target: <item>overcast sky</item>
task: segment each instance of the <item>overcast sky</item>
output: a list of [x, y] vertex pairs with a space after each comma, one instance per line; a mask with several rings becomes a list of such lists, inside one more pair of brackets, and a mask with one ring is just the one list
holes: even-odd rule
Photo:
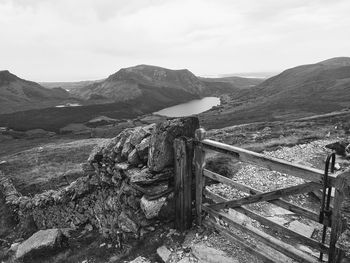
[[68, 81], [104, 78], [122, 68], [142, 64], [150, 64], [175, 69], [187, 68], [197, 75], [212, 75], [242, 72], [280, 71], [293, 66], [312, 63], [336, 56], [350, 56], [350, 0], [190, 0], [0, 0], [0, 69], [7, 69], [20, 77], [36, 81]]

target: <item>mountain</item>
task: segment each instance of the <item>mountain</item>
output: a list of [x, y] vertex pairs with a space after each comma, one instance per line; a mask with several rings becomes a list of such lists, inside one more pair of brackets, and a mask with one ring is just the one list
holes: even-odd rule
[[[338, 110], [349, 107], [350, 103], [350, 58], [346, 57], [338, 57], [312, 64], [304, 65], [288, 69], [279, 74], [264, 81], [258, 85], [249, 89], [244, 89], [236, 92], [230, 95], [230, 99], [221, 109], [220, 116], [222, 125], [226, 125], [228, 121], [232, 125], [237, 123], [258, 121], [265, 120], [275, 120], [299, 117], [325, 113]], [[206, 122], [215, 124], [215, 116], [206, 116]]]
[[146, 96], [147, 97], [153, 97], [155, 101], [166, 102], [183, 100], [186, 98], [195, 98], [200, 97], [205, 88], [205, 87], [200, 80], [188, 70], [172, 70], [154, 66], [144, 65], [138, 65], [138, 66], [120, 69], [119, 71], [111, 75], [106, 79], [97, 83], [93, 83], [82, 88], [73, 90], [73, 94], [77, 95], [86, 100], [92, 100], [97, 98], [102, 99], [104, 98], [109, 100], [118, 101], [128, 101]]
[[139, 65], [134, 67], [124, 68], [111, 75], [106, 79], [101, 81], [97, 81], [83, 87], [78, 87], [79, 83], [69, 91], [77, 96], [90, 102], [95, 101], [96, 103], [130, 101], [140, 98], [148, 98], [154, 103], [166, 103], [174, 104], [206, 96], [218, 96], [228, 93], [236, 92], [241, 89], [250, 88], [262, 82], [264, 79], [236, 77], [212, 78], [207, 78], [197, 77], [187, 69], [177, 70], [172, 70], [160, 67], [147, 65]]
[[43, 87], [37, 83], [25, 80], [20, 78], [6, 70], [0, 72], [0, 113], [9, 113], [17, 111], [22, 111], [26, 110], [39, 108], [50, 107], [54, 106], [61, 102], [70, 97], [70, 94], [65, 90], [61, 88], [57, 88], [49, 89]]

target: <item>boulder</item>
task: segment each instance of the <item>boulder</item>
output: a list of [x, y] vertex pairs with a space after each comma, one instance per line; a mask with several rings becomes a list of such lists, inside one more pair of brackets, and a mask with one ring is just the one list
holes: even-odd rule
[[114, 152], [119, 153], [121, 152], [124, 145], [126, 141], [129, 137], [131, 135], [132, 129], [126, 129], [124, 130], [118, 135], [120, 138], [116, 144], [113, 148]]
[[141, 163], [137, 150], [135, 149], [133, 150], [132, 150], [128, 156], [128, 161], [131, 165], [136, 166]]
[[147, 219], [151, 219], [157, 217], [161, 209], [166, 202], [166, 197], [162, 197], [158, 199], [152, 200], [148, 200], [144, 195], [141, 199], [140, 204], [141, 208]]
[[121, 152], [121, 157], [125, 159], [129, 158], [128, 157], [128, 156], [133, 149], [135, 147], [131, 144], [130, 139], [131, 141], [131, 134], [126, 140], [123, 146], [123, 148]]
[[163, 245], [164, 246], [162, 246], [157, 249], [157, 253], [159, 257], [164, 261], [162, 262], [167, 262], [169, 260], [171, 253], [171, 252], [167, 247]]
[[192, 252], [195, 257], [200, 261], [198, 262], [217, 263], [238, 263], [238, 260], [228, 257], [228, 255], [224, 252], [220, 250], [216, 249], [212, 247], [209, 247], [203, 243], [198, 243], [192, 247]]
[[172, 165], [174, 160], [174, 152], [173, 145], [174, 139], [181, 136], [194, 137], [195, 130], [199, 128], [199, 122], [198, 118], [194, 117], [185, 118], [170, 120], [157, 124], [154, 131], [151, 136], [148, 155], [148, 166], [151, 171], [159, 172], [166, 167]]
[[145, 137], [137, 146], [136, 144], [136, 149], [141, 160], [143, 161], [147, 161], [148, 155], [149, 146], [150, 142], [150, 137]]
[[65, 237], [59, 229], [48, 229], [46, 230], [41, 230], [37, 232], [30, 237], [19, 245], [16, 252], [15, 257], [17, 259], [23, 258], [25, 256], [33, 253], [42, 252], [46, 250], [51, 250], [56, 249], [62, 247], [63, 243]]
[[147, 135], [147, 131], [141, 127], [136, 127], [133, 132], [130, 139], [130, 143], [134, 146], [138, 145]]

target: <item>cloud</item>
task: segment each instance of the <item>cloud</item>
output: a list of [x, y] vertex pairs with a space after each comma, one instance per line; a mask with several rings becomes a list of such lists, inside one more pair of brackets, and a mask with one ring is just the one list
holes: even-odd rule
[[174, 68], [188, 68], [198, 74], [215, 74], [237, 72], [280, 70], [300, 64], [316, 62], [334, 56], [349, 56], [350, 37], [346, 33], [350, 25], [350, 3], [346, 0], [327, 1], [319, 0], [263, 0], [221, 0], [215, 1], [205, 0], [61, 0], [0, 0], [0, 68], [6, 68], [21, 76], [35, 80], [75, 80], [89, 78], [102, 78], [123, 67], [144, 63]]

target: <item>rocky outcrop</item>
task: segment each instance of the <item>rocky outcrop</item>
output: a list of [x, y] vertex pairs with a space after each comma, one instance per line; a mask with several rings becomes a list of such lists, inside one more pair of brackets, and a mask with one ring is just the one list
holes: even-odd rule
[[21, 195], [6, 176], [0, 173], [0, 186], [8, 204], [17, 212], [20, 222], [25, 222], [30, 218], [35, 224], [38, 229], [77, 227], [87, 225], [99, 230], [105, 237], [118, 238], [122, 232], [124, 238], [137, 238], [152, 224], [162, 217], [170, 221], [174, 214], [172, 186], [174, 174], [173, 163], [173, 140], [180, 136], [193, 136], [195, 130], [198, 126], [198, 118], [187, 118], [168, 121], [157, 126], [153, 124], [148, 126], [126, 129], [113, 138], [105, 141], [93, 149], [87, 161], [83, 166], [84, 175], [72, 182], [69, 186], [55, 190], [49, 190], [31, 197]]

